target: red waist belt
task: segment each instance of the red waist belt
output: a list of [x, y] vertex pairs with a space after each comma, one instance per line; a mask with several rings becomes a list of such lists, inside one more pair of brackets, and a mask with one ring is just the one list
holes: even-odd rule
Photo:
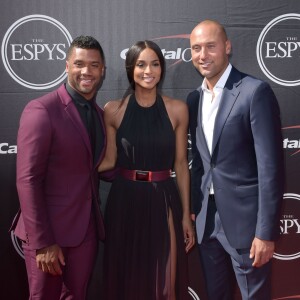
[[124, 169], [120, 169], [120, 174], [123, 178], [135, 181], [143, 181], [147, 182], [160, 181], [165, 180], [169, 178], [171, 174], [171, 170], [155, 171], [132, 170]]

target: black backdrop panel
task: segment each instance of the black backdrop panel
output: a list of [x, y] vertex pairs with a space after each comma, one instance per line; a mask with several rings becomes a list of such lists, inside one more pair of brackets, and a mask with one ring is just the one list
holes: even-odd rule
[[[137, 40], [152, 39], [161, 47], [167, 63], [167, 72], [162, 91], [170, 96], [184, 100], [189, 92], [200, 85], [202, 80], [192, 66], [189, 45], [189, 34], [196, 24], [206, 18], [216, 19], [225, 25], [233, 46], [231, 61], [239, 69], [270, 82], [281, 106], [286, 183], [281, 220], [281, 237], [274, 256], [273, 299], [300, 299], [299, 279], [300, 275], [300, 190], [299, 182], [300, 150], [300, 73], [299, 69], [300, 51], [300, 2], [296, 0], [267, 0], [263, 1], [217, 0], [206, 1], [200, 0], [183, 1], [179, 0], [151, 1], [129, 0], [88, 0], [84, 1], [74, 0], [57, 1], [53, 0], [12, 1], [5, 0], [1, 2], [2, 13], [0, 31], [1, 44], [0, 117], [0, 230], [1, 283], [0, 299], [21, 300], [28, 298], [28, 293], [24, 262], [18, 241], [11, 238], [8, 229], [19, 206], [15, 184], [16, 136], [21, 112], [28, 101], [55, 89], [64, 80], [65, 52], [72, 38], [82, 34], [91, 35], [97, 38], [103, 46], [106, 57], [107, 68], [105, 80], [96, 100], [102, 107], [109, 99], [121, 98], [128, 85], [124, 67], [124, 54], [127, 48]], [[196, 249], [189, 255], [190, 277], [190, 298], [196, 300], [206, 300], [200, 263]], [[103, 245], [101, 244], [89, 290], [88, 300], [98, 300], [101, 287], [101, 264]], [[102, 209], [105, 210], [105, 204], [110, 184], [102, 182], [101, 191], [102, 201]], [[235, 299], [241, 299], [237, 291]]]

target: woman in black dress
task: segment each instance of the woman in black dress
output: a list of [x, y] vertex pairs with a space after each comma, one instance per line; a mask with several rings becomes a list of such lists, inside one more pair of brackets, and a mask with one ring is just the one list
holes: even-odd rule
[[[105, 118], [108, 140], [106, 158], [99, 167], [99, 172], [109, 168], [115, 163], [121, 171], [113, 183], [108, 197], [105, 214], [106, 230], [106, 238], [104, 252], [104, 300], [174, 300], [189, 299], [188, 290], [187, 253], [196, 242], [190, 216], [190, 186], [187, 156], [187, 139], [188, 111], [185, 103], [159, 94], [157, 88], [164, 75], [165, 62], [160, 48], [153, 41], [141, 41], [134, 44], [126, 54], [126, 69], [132, 92], [122, 100], [108, 102], [105, 106]], [[176, 182], [171, 176], [173, 168], [176, 175]]]

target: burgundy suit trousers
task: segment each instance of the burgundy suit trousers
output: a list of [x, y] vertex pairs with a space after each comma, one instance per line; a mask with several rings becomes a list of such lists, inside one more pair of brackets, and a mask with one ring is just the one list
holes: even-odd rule
[[62, 276], [54, 276], [44, 272], [37, 268], [36, 261], [36, 250], [30, 250], [24, 242], [23, 247], [29, 284], [30, 295], [29, 300], [84, 300], [86, 297], [87, 287], [96, 259], [98, 247], [98, 242], [94, 219], [92, 216], [86, 236], [82, 243], [76, 247], [62, 247], [66, 265], [61, 268], [63, 268], [63, 272]]

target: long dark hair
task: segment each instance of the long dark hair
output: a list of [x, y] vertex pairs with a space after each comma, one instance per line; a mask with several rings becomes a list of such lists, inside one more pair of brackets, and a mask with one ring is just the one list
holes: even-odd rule
[[127, 77], [130, 84], [130, 88], [135, 91], [135, 87], [134, 76], [133, 76], [136, 63], [136, 62], [141, 52], [147, 48], [151, 49], [155, 52], [158, 57], [160, 63], [161, 69], [161, 75], [159, 83], [161, 83], [164, 77], [165, 73], [165, 60], [163, 56], [162, 52], [159, 46], [154, 42], [149, 40], [144, 40], [146, 41], [138, 41], [130, 47], [126, 55], [125, 66], [127, 74]]

